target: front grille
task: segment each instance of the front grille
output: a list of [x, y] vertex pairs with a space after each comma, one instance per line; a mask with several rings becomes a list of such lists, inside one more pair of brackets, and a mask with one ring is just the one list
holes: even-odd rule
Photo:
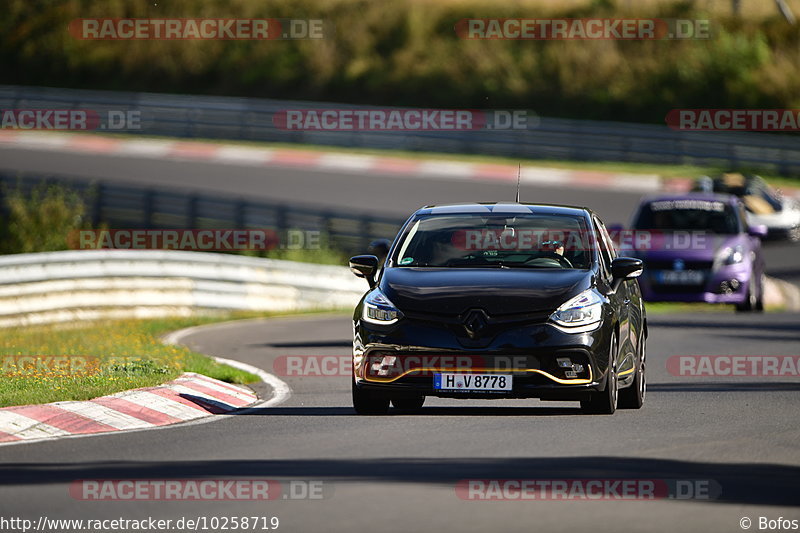
[[654, 293], [659, 294], [693, 293], [698, 293], [705, 292], [705, 288], [704, 285], [661, 285], [653, 284], [651, 288]]
[[[675, 259], [672, 260], [645, 260], [645, 269], [650, 270], [674, 270]], [[711, 270], [713, 266], [713, 261], [705, 261], [686, 260], [682, 262], [684, 265], [683, 270]]]
[[[489, 325], [533, 324], [546, 322], [554, 310], [506, 314], [487, 314], [488, 322]], [[426, 313], [404, 310], [404, 315], [408, 319], [439, 324], [448, 324], [463, 325], [463, 315], [438, 314]]]

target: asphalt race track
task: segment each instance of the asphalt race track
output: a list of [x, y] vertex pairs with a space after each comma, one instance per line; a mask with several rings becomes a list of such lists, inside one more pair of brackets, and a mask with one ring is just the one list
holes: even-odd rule
[[[433, 176], [421, 178], [351, 172], [326, 172], [299, 168], [271, 166], [257, 167], [202, 161], [176, 161], [105, 155], [36, 150], [0, 145], [0, 170], [24, 171], [147, 186], [169, 187], [182, 190], [245, 196], [249, 198], [341, 209], [351, 208], [356, 212], [395, 216], [402, 220], [423, 205], [459, 202], [513, 200], [515, 191], [513, 180], [494, 183]], [[559, 203], [591, 207], [603, 218], [607, 225], [618, 223], [627, 224], [641, 196], [640, 192], [629, 192], [614, 190], [584, 190], [572, 188], [522, 185], [521, 201], [545, 203]], [[784, 243], [769, 243], [766, 247], [767, 274], [800, 284], [800, 246]]]
[[[502, 400], [474, 402], [430, 399], [420, 414], [360, 418], [351, 412], [348, 376], [283, 377], [293, 393], [285, 404], [221, 418], [211, 423], [140, 432], [0, 447], [0, 508], [4, 516], [63, 518], [179, 518], [183, 516], [278, 516], [281, 531], [694, 531], [738, 531], [741, 517], [800, 518], [800, 461], [798, 417], [800, 383], [752, 378], [732, 380], [670, 376], [665, 360], [673, 354], [796, 354], [800, 336], [795, 315], [724, 315], [703, 313], [691, 316], [652, 316], [648, 358], [649, 390], [645, 406], [641, 411], [618, 411], [613, 417], [582, 415], [576, 404]], [[201, 352], [234, 358], [271, 371], [276, 358], [285, 355], [347, 355], [350, 342], [350, 325], [347, 315], [251, 321], [211, 326], [185, 338], [184, 343]], [[189, 479], [228, 478], [323, 481], [323, 499], [261, 502], [82, 502], [70, 497], [69, 484], [77, 479]], [[639, 501], [462, 501], [455, 492], [456, 482], [471, 479], [618, 479], [685, 480], [710, 489], [711, 499]]]
[[[419, 414], [359, 418], [352, 413], [349, 376], [280, 376], [293, 392], [284, 404], [217, 418], [209, 423], [182, 425], [156, 430], [0, 447], [0, 516], [64, 518], [148, 518], [277, 516], [281, 531], [481, 531], [742, 531], [740, 520], [747, 516], [757, 531], [759, 517], [800, 519], [800, 427], [797, 423], [800, 383], [790, 378], [717, 378], [676, 376], [667, 371], [667, 358], [677, 355], [795, 355], [800, 347], [800, 315], [773, 313], [758, 315], [708, 312], [689, 315], [651, 315], [648, 348], [648, 397], [641, 411], [619, 411], [612, 417], [582, 415], [576, 404], [529, 401], [464, 402], [430, 399]], [[0, 147], [0, 168], [46, 172], [234, 194], [405, 216], [422, 204], [514, 198], [511, 184], [323, 172], [274, 167], [261, 168], [32, 151]], [[280, 375], [276, 359], [288, 355], [349, 355], [352, 329], [346, 314], [226, 323], [202, 328], [183, 342], [199, 352], [239, 360]], [[259, 502], [78, 501], [69, 494], [70, 484], [79, 479], [196, 479], [227, 478], [323, 482], [323, 499]], [[476, 501], [461, 499], [455, 490], [458, 481], [475, 479], [598, 480], [652, 480], [673, 487], [677, 479], [695, 490], [708, 486], [709, 497], [647, 501]], [[626, 221], [640, 195], [636, 193], [525, 186], [522, 201], [568, 203], [591, 206], [609, 223]], [[800, 278], [797, 246], [769, 245], [768, 273], [794, 281]], [[259, 393], [268, 398], [271, 392], [262, 386]]]

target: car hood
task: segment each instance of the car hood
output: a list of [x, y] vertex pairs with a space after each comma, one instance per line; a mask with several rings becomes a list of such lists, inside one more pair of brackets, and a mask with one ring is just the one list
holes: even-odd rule
[[380, 284], [381, 290], [401, 311], [458, 315], [472, 308], [482, 308], [490, 315], [496, 315], [554, 310], [570, 298], [593, 285], [593, 272], [586, 270], [569, 269], [489, 268], [428, 268], [394, 267], [385, 269]]
[[665, 260], [680, 259], [692, 261], [713, 261], [723, 248], [740, 245], [747, 246], [747, 238], [746, 234], [730, 235], [721, 235], [709, 233], [691, 235], [687, 234], [680, 234], [663, 233], [652, 235], [649, 242], [645, 246], [642, 242], [632, 250], [621, 250], [622, 255], [634, 255], [644, 260]]

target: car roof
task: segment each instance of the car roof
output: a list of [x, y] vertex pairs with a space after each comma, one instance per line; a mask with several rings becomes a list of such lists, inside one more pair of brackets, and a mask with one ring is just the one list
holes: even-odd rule
[[717, 201], [735, 205], [740, 201], [733, 195], [725, 193], [694, 192], [688, 193], [678, 193], [654, 195], [650, 195], [643, 198], [640, 202], [642, 205], [660, 201], [696, 200]]
[[472, 202], [467, 203], [436, 205], [428, 205], [416, 211], [415, 215], [473, 214], [515, 215], [522, 214], [548, 214], [584, 217], [593, 212], [585, 207], [554, 204], [504, 202]]

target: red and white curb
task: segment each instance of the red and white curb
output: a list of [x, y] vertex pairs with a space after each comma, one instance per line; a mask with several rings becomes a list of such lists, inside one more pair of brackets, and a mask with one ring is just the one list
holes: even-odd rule
[[0, 443], [20, 442], [71, 436], [147, 429], [229, 413], [252, 405], [258, 401], [256, 394], [248, 388], [227, 383], [195, 373], [186, 373], [176, 379], [159, 386], [131, 390], [86, 401], [67, 401], [38, 405], [15, 406], [0, 409]]
[[[315, 169], [321, 171], [343, 171], [391, 177], [395, 176], [463, 180], [516, 182], [519, 166], [512, 164], [495, 164], [473, 163], [445, 160], [427, 160], [294, 149], [273, 149], [220, 143], [162, 139], [141, 139], [121, 138], [105, 135], [0, 130], [0, 145], [13, 145], [33, 150], [85, 153], [166, 160], [214, 162], [228, 165], [289, 167]], [[520, 177], [522, 183], [542, 186], [580, 188], [612, 189], [645, 192], [662, 190], [662, 181], [658, 175], [621, 173], [587, 170], [575, 170], [526, 165], [521, 168]]]
[[[147, 138], [119, 138], [107, 135], [8, 130], [0, 130], [0, 146], [12, 145], [34, 150], [69, 152], [156, 159], [163, 160], [213, 162], [226, 165], [290, 167], [312, 169], [320, 171], [345, 171], [353, 173], [368, 173], [374, 176], [438, 179], [471, 180], [489, 182], [513, 182], [517, 180], [518, 166], [511, 164], [468, 163], [450, 160], [418, 160], [407, 158], [354, 154], [296, 149], [277, 149], [221, 143]], [[521, 183], [549, 187], [613, 190], [644, 193], [664, 191], [671, 192], [688, 192], [694, 181], [689, 178], [662, 179], [658, 174], [617, 173], [605, 171], [566, 169], [525, 165], [519, 171]], [[783, 193], [800, 199], [800, 189], [786, 189]]]

